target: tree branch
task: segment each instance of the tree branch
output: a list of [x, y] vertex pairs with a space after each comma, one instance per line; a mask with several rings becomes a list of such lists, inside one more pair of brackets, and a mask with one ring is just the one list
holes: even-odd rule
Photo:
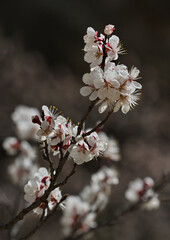
[[82, 136], [84, 137], [89, 135], [95, 131], [99, 128], [102, 127], [109, 118], [111, 115], [113, 111], [112, 109], [111, 111], [109, 111], [105, 118], [99, 123], [91, 130], [90, 131], [83, 134]]
[[88, 108], [87, 112], [85, 113], [80, 122], [78, 127], [78, 131], [77, 135], [79, 135], [82, 129], [83, 125], [87, 118], [90, 113], [97, 102], [99, 100], [97, 99], [93, 101], [92, 101], [89, 107]]
[[43, 219], [43, 215], [40, 220], [37, 224], [28, 234], [23, 237], [17, 240], [25, 240], [32, 236], [49, 218], [56, 212], [56, 210], [61, 203], [67, 198], [67, 195], [64, 195], [61, 200], [57, 203], [53, 210], [44, 218]]

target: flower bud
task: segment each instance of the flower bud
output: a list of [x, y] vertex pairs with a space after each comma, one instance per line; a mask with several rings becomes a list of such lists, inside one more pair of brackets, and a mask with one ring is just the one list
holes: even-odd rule
[[38, 115], [34, 115], [36, 116], [32, 116], [32, 121], [34, 124], [38, 124], [41, 125], [41, 122]]
[[106, 25], [104, 31], [105, 34], [107, 35], [111, 35], [113, 33], [114, 29], [114, 25], [108, 24], [110, 25]]

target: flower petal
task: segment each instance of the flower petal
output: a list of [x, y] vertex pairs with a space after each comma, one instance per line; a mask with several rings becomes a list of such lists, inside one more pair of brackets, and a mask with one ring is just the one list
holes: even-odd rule
[[80, 94], [83, 96], [87, 96], [92, 92], [92, 88], [88, 86], [85, 86], [80, 89]]

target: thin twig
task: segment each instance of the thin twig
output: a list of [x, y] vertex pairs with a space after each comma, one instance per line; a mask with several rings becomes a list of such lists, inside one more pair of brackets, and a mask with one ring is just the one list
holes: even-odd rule
[[87, 132], [82, 135], [84, 137], [89, 135], [104, 125], [105, 123], [109, 118], [113, 112], [113, 110], [109, 111], [105, 118], [100, 122], [91, 130]]
[[54, 171], [54, 169], [52, 161], [51, 161], [48, 149], [48, 144], [46, 140], [44, 141], [45, 145], [44, 150], [44, 155], [43, 156], [44, 158], [49, 164], [50, 169], [51, 177], [53, 177]]
[[54, 186], [55, 188], [65, 185], [71, 176], [75, 173], [75, 168], [76, 170], [77, 165], [75, 162], [71, 171], [67, 177], [61, 182], [57, 184]]
[[89, 107], [88, 108], [87, 112], [85, 113], [80, 122], [78, 127], [78, 131], [77, 135], [79, 135], [82, 129], [84, 123], [92, 110], [96, 103], [97, 103], [98, 99], [97, 99], [93, 101], [92, 101]]

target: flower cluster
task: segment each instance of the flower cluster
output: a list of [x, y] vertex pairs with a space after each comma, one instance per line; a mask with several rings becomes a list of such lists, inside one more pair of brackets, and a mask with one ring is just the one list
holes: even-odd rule
[[120, 43], [119, 38], [115, 35], [109, 36], [114, 30], [114, 25], [107, 25], [105, 28], [105, 35], [98, 36], [98, 32], [97, 32], [92, 28], [90, 26], [87, 30], [87, 34], [84, 38], [85, 45], [84, 49], [86, 53], [85, 52], [84, 60], [90, 64], [91, 69], [90, 73], [84, 74], [83, 79], [85, 86], [80, 89], [80, 93], [84, 96], [89, 96], [90, 101], [98, 100], [96, 104], [100, 104], [99, 110], [100, 114], [107, 110], [112, 110], [116, 112], [121, 108], [122, 112], [125, 114], [132, 108], [136, 105], [140, 95], [138, 91], [142, 88], [142, 85], [136, 81], [139, 75], [139, 70], [134, 66], [129, 72], [125, 65], [121, 64], [116, 65], [113, 61], [118, 59], [118, 54], [123, 53]]
[[98, 211], [102, 210], [106, 206], [111, 190], [111, 185], [118, 184], [119, 180], [118, 181], [116, 169], [111, 168], [103, 167], [98, 172], [92, 175], [91, 182], [90, 186], [86, 186], [80, 194], [80, 196], [70, 196], [67, 198], [63, 216], [62, 220], [63, 230], [66, 236], [74, 232], [77, 234], [85, 232], [90, 228], [96, 227], [95, 219]]
[[[38, 199], [44, 195], [45, 191], [49, 188], [51, 180], [51, 177], [46, 168], [39, 168], [38, 172], [35, 173], [33, 179], [28, 181], [29, 182], [25, 185], [24, 190], [25, 192], [24, 199], [31, 204]], [[50, 193], [47, 199], [49, 209], [52, 210], [55, 205], [60, 201], [62, 197], [61, 192], [58, 187]], [[34, 213], [38, 214], [38, 215], [43, 213], [43, 210], [45, 210], [47, 206], [45, 203], [41, 203], [40, 206], [34, 209]], [[63, 206], [62, 203], [61, 206]]]
[[[107, 147], [107, 144], [104, 140], [103, 142], [95, 131], [85, 137], [82, 136], [88, 132], [82, 131], [78, 137], [77, 134], [78, 126], [74, 126], [71, 121], [69, 121], [61, 115], [57, 115], [53, 108], [49, 109], [46, 105], [42, 107], [43, 114], [43, 118], [41, 121], [38, 115], [32, 117], [33, 123], [39, 124], [40, 128], [37, 133], [37, 134], [42, 142], [45, 141], [47, 142], [50, 152], [53, 152], [54, 155], [60, 154], [60, 149], [64, 152], [68, 150], [70, 152], [70, 156], [74, 161], [75, 163], [80, 164], [87, 162], [91, 160], [95, 157], [98, 157], [100, 153], [105, 151]], [[72, 145], [73, 138], [76, 143]]]
[[42, 120], [41, 121], [38, 115], [33, 116], [32, 119], [33, 123], [37, 123], [40, 127], [37, 132], [37, 134], [42, 142], [45, 141], [47, 142], [49, 147], [49, 151], [52, 151], [54, 155], [56, 155], [60, 153], [60, 149], [64, 150], [63, 151], [68, 149], [71, 143], [72, 138], [76, 136], [77, 132], [77, 126], [74, 126], [71, 121], [70, 121], [61, 115], [58, 115], [56, 109], [51, 107], [50, 109], [46, 106], [42, 106], [42, 110], [43, 114]]
[[144, 180], [137, 178], [136, 180], [132, 181], [129, 183], [129, 187], [125, 194], [126, 199], [133, 203], [137, 202], [137, 201], [141, 200], [143, 201], [142, 208], [145, 209], [150, 210], [159, 208], [160, 204], [160, 202], [158, 198], [158, 194], [154, 192], [153, 186], [154, 188], [154, 182], [152, 178], [148, 177], [147, 177], [143, 179]]

